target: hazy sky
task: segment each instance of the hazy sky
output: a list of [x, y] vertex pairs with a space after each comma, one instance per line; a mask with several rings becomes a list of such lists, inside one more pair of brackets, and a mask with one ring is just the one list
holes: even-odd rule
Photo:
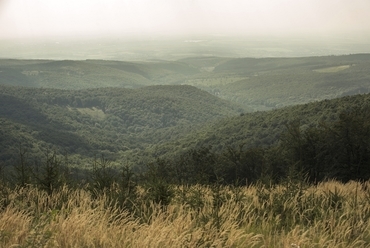
[[180, 34], [240, 34], [244, 35], [253, 34], [323, 34], [355, 32], [370, 33], [370, 0], [0, 0], [0, 39], [58, 36], [110, 35], [119, 36], [124, 36], [132, 33], [146, 35], [159, 34], [163, 35]]

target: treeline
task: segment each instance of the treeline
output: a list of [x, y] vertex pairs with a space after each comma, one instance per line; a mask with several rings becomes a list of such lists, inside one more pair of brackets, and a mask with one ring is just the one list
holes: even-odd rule
[[[68, 155], [60, 155], [53, 151], [47, 151], [36, 160], [31, 157], [27, 149], [20, 144], [17, 162], [10, 166], [6, 166], [0, 163], [0, 182], [11, 187], [27, 187], [33, 185], [50, 194], [67, 184], [71, 188], [87, 187], [93, 191], [102, 191], [110, 188], [115, 184], [123, 183], [128, 186], [134, 185], [132, 169], [126, 165], [119, 167], [111, 165], [111, 161], [102, 156], [98, 158], [96, 157], [92, 159], [90, 164], [83, 168], [69, 164]], [[137, 181], [135, 177], [135, 186]]]
[[314, 183], [329, 179], [334, 179], [346, 182], [350, 180], [368, 180], [370, 176], [370, 107], [344, 111], [339, 115], [339, 119], [333, 122], [321, 122], [315, 126], [304, 126], [300, 124], [299, 120], [288, 123], [277, 144], [269, 146], [244, 148], [244, 144], [237, 147], [229, 147], [222, 152], [213, 152], [211, 147], [205, 147], [188, 151], [174, 159], [158, 159], [148, 167], [150, 172], [170, 183], [213, 183], [221, 181], [227, 184], [247, 184], [262, 181], [269, 183], [278, 183], [290, 177], [299, 177]]

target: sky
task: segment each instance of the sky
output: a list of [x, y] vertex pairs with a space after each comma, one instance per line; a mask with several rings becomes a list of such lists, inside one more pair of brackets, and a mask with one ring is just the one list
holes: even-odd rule
[[97, 36], [102, 37], [140, 35], [231, 35], [248, 35], [281, 34], [316, 35], [356, 33], [370, 33], [370, 0], [0, 0], [0, 39], [23, 39], [28, 38]]

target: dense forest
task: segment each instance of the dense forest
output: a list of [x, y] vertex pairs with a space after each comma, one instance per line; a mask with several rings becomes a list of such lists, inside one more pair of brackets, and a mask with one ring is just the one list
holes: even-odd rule
[[66, 152], [71, 155], [86, 156], [103, 153], [117, 157], [119, 152], [141, 149], [151, 144], [156, 144], [173, 139], [180, 135], [205, 122], [240, 113], [243, 109], [200, 90], [190, 86], [154, 86], [138, 89], [110, 88], [76, 91], [48, 89], [24, 88], [5, 86], [1, 86], [1, 100], [2, 141], [2, 161], [11, 159], [14, 152], [14, 144], [21, 143], [30, 149], [34, 155], [46, 149], [56, 149], [59, 153]]
[[327, 100], [262, 112], [244, 113], [241, 108], [195, 88], [190, 86], [152, 86], [135, 90], [111, 88], [77, 91], [23, 88], [2, 86], [1, 131], [1, 161], [7, 168], [18, 163], [20, 148], [33, 160], [44, 156], [46, 151], [51, 151], [68, 156], [70, 164], [77, 168], [92, 169], [93, 158], [102, 156], [112, 162], [112, 168], [119, 168], [124, 164], [129, 164], [136, 172], [150, 170], [168, 183], [213, 183], [221, 178], [226, 183], [250, 183], [265, 178], [276, 182], [287, 177], [292, 170], [306, 176], [308, 180], [315, 182], [330, 178], [334, 178], [346, 181], [353, 179], [366, 180], [369, 176], [369, 142], [370, 136], [369, 117], [369, 94], [342, 97], [337, 99]]
[[[91, 169], [93, 158], [103, 156], [116, 168], [128, 163], [135, 171], [147, 171], [148, 165], [160, 168], [170, 181], [213, 182], [221, 178], [229, 183], [239, 181], [252, 182], [266, 177], [273, 181], [286, 177], [291, 168], [307, 176], [312, 182], [334, 177], [346, 181], [353, 179], [367, 179], [368, 143], [369, 76], [367, 72], [370, 56], [366, 54], [297, 58], [231, 58], [203, 57], [182, 59], [178, 61], [134, 62], [96, 60], [74, 61], [30, 60], [0, 60], [1, 81], [0, 90], [1, 151], [0, 157], [3, 167], [9, 168], [17, 163], [20, 150], [27, 152], [30, 160], [36, 161], [52, 150], [60, 155], [68, 155], [70, 164], [81, 169]], [[268, 111], [252, 111], [258, 109], [271, 109]]]

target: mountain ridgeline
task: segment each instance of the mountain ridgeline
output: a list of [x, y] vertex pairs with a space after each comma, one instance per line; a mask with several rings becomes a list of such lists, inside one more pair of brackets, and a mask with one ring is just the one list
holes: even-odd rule
[[178, 62], [154, 62], [150, 63], [146, 62], [139, 63], [116, 61], [92, 60], [78, 61], [65, 60], [61, 61], [38, 60], [0, 60], [0, 84], [16, 86], [38, 87], [62, 89], [82, 89], [108, 87], [117, 87], [134, 88], [156, 84], [170, 84], [182, 82], [187, 77], [198, 73], [198, 70], [184, 63]]
[[370, 54], [356, 54], [352, 55], [313, 57], [290, 58], [236, 58], [202, 57], [187, 58], [176, 61], [131, 62], [99, 60], [81, 60], [77, 61], [67, 60], [60, 61], [44, 60], [0, 60], [0, 84], [41, 88], [51, 88], [72, 90], [111, 87], [137, 88], [152, 85], [191, 85], [205, 90], [219, 97], [244, 106], [252, 110], [267, 110], [319, 100], [330, 99], [347, 95], [360, 94], [370, 92], [369, 84], [370, 78], [368, 71], [370, 64]]
[[332, 56], [295, 58], [235, 58], [231, 59], [221, 58], [192, 58], [181, 60], [184, 62], [203, 69], [203, 73], [187, 79], [186, 83], [205, 89], [223, 98], [243, 105], [255, 110], [269, 110], [286, 106], [301, 104], [313, 101], [337, 98], [342, 96], [366, 93], [370, 92], [369, 82], [370, 78], [368, 71], [370, 67], [370, 54], [354, 54], [356, 55]]

